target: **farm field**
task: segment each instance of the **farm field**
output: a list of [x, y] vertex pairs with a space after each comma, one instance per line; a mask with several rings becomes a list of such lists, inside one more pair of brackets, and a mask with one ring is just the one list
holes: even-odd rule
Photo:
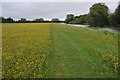
[[7, 77], [19, 78], [23, 77], [24, 78], [28, 77], [32, 78], [47, 77], [45, 76], [47, 69], [46, 67], [47, 63], [45, 61], [47, 56], [50, 42], [50, 34], [49, 25], [51, 24], [7, 24], [3, 25], [3, 33], [2, 37], [3, 41], [3, 47], [2, 45], [3, 50], [2, 63], [2, 73], [3, 77], [9, 78]]
[[114, 78], [118, 77], [117, 73], [118, 65], [118, 33], [106, 31], [100, 30], [102, 31], [98, 31], [87, 29], [88, 28], [77, 27], [66, 25], [61, 24], [45, 23], [28, 23], [24, 24], [3, 24], [2, 41], [2, 71], [3, 78], [30, 78], [81, 78]]

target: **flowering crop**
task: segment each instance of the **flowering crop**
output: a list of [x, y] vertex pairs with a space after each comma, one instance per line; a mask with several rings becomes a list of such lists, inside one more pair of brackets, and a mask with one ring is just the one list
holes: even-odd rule
[[30, 23], [24, 24], [26, 23], [22, 24], [3, 24], [3, 28], [2, 41], [3, 42], [2, 49], [3, 53], [2, 58], [2, 74], [3, 78], [48, 78], [46, 77], [53, 78], [89, 78], [104, 78], [108, 77], [112, 78], [117, 77], [117, 72], [120, 66], [118, 63], [118, 57], [119, 59], [118, 52], [118, 34], [115, 32], [111, 32], [103, 30], [93, 30], [86, 28], [69, 26], [69, 25], [45, 23]]
[[50, 34], [49, 30], [50, 24], [45, 24], [43, 23], [39, 24], [35, 23], [37, 24], [7, 24], [3, 25], [3, 32], [2, 36], [3, 42], [3, 47], [2, 64], [2, 73], [3, 77], [8, 78], [37, 78], [46, 77], [47, 68], [46, 57], [48, 52], [50, 41]]

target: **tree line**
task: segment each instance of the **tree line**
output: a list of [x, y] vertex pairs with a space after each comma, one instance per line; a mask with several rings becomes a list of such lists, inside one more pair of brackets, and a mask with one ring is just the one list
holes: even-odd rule
[[26, 18], [22, 18], [19, 20], [15, 20], [10, 17], [8, 18], [0, 17], [0, 23], [51, 23], [51, 22], [58, 23], [65, 22], [58, 19], [59, 18], [54, 18], [50, 21], [49, 20], [45, 20], [42, 18], [31, 20], [27, 20]]
[[108, 6], [103, 3], [96, 3], [91, 6], [93, 7], [90, 7], [89, 12], [90, 13], [82, 15], [76, 16], [73, 15], [75, 14], [69, 14], [67, 15], [65, 20], [63, 21], [61, 21], [57, 18], [53, 18], [51, 21], [45, 20], [42, 18], [37, 19], [33, 20], [31, 20], [31, 21], [24, 18], [20, 18], [22, 19], [16, 21], [14, 20], [10, 17], [8, 18], [0, 17], [0, 22], [3, 23], [59, 23], [63, 22], [69, 24], [78, 24], [89, 25], [93, 27], [104, 27], [108, 26], [106, 27], [110, 26], [117, 27], [119, 26], [120, 28], [120, 6], [119, 4], [114, 13], [110, 13], [109, 10]]
[[103, 3], [96, 3], [91, 6], [93, 7], [90, 7], [89, 12], [90, 13], [78, 16], [74, 16], [74, 14], [69, 14], [66, 16], [65, 23], [70, 24], [81, 24], [85, 25], [85, 24], [89, 25], [93, 27], [106, 27], [110, 26], [115, 27], [120, 27], [120, 6], [119, 4], [114, 13], [109, 13], [109, 9], [108, 6]]

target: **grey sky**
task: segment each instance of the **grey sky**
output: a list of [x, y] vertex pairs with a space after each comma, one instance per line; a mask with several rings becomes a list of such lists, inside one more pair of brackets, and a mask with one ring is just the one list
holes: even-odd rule
[[[86, 12], [86, 15], [89, 11], [89, 8], [96, 2], [2, 2], [2, 16], [7, 17], [11, 17], [17, 20], [21, 18], [21, 17], [23, 18], [32, 19], [39, 18], [50, 19], [54, 18], [65, 19], [66, 15], [70, 13], [72, 13], [76, 15], [85, 14]], [[110, 12], [114, 12], [114, 11], [118, 4], [117, 2], [105, 2], [108, 7], [109, 7], [110, 11]]]
[[94, 2], [99, 2], [97, 1], [102, 2], [118, 2], [120, 0], [0, 0], [3, 2], [89, 2], [93, 1]]

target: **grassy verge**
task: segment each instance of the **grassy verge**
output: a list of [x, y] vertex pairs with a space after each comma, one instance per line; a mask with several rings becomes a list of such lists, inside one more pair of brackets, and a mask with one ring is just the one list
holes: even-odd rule
[[113, 33], [108, 31], [96, 31], [85, 28], [81, 28], [69, 26], [58, 24], [53, 24], [51, 25], [52, 41], [52, 45], [51, 54], [48, 55], [49, 62], [50, 64], [49, 69], [50, 73], [49, 77], [60, 78], [112, 78], [117, 77], [117, 73], [116, 69], [118, 68], [118, 38], [117, 33]]

